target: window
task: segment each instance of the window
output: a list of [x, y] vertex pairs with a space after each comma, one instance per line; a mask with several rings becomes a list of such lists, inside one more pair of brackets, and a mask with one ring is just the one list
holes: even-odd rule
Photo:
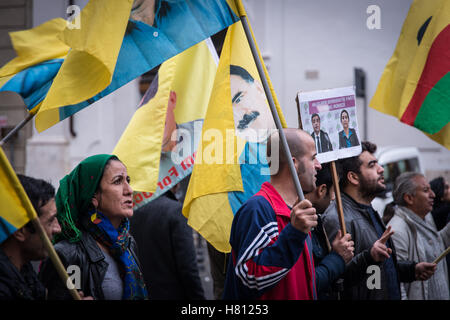
[[419, 172], [419, 163], [417, 158], [410, 158], [408, 159], [404, 159], [394, 162], [388, 163], [383, 165], [384, 170], [384, 175], [386, 187], [386, 191], [388, 192], [392, 191], [395, 180], [401, 173], [409, 171]]

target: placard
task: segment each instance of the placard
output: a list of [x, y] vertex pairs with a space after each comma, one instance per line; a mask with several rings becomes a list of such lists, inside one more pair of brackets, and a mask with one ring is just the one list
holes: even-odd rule
[[311, 135], [316, 144], [317, 158], [319, 162], [324, 163], [344, 158], [355, 156], [361, 154], [360, 136], [357, 121], [355, 91], [354, 86], [347, 87], [313, 91], [307, 92], [299, 92], [297, 97], [300, 119], [303, 129]]

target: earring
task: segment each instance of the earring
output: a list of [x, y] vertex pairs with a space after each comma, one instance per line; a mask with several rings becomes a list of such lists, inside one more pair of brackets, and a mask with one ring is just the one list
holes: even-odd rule
[[95, 224], [97, 224], [101, 222], [101, 219], [99, 219], [97, 213], [98, 213], [97, 208], [98, 207], [95, 207], [95, 211], [91, 216], [91, 222]]

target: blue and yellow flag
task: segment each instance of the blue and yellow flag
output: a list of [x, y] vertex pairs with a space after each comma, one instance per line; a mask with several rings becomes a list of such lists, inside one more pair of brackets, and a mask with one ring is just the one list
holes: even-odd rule
[[[45, 37], [37, 37], [18, 50], [12, 37], [18, 57], [0, 70], [0, 91], [15, 91], [23, 97], [29, 110], [39, 110], [36, 116], [36, 128], [40, 132], [86, 107], [170, 58], [225, 28], [237, 20], [237, 16], [225, 0], [208, 1], [196, 0], [158, 0], [154, 1], [110, 0], [91, 0], [81, 12], [79, 29], [62, 28], [61, 19], [50, 27], [45, 24], [34, 29], [43, 28]], [[49, 57], [47, 60], [33, 60], [28, 54], [36, 42], [44, 41], [49, 38], [55, 40], [48, 49], [42, 48], [43, 52], [40, 56]], [[40, 35], [37, 31], [30, 30], [28, 35]]]
[[58, 34], [62, 32], [66, 26], [66, 21], [60, 17], [49, 21], [39, 26], [29, 30], [10, 32], [11, 42], [18, 56], [12, 60], [0, 69], [0, 91], [12, 91], [17, 93], [22, 97], [29, 113], [36, 113], [42, 101], [49, 89], [55, 76], [58, 72], [70, 48], [63, 41], [58, 38]]
[[131, 178], [131, 185], [134, 191], [134, 209], [137, 209], [167, 191], [191, 173], [198, 142], [217, 68], [218, 57], [211, 40], [209, 39], [197, 44], [163, 63], [143, 98], [138, 108], [116, 146], [113, 152], [126, 165], [128, 173]]
[[8, 160], [1, 146], [0, 147], [0, 243], [7, 239], [10, 235], [23, 226], [32, 219], [37, 217], [36, 213], [19, 180]]
[[[229, 27], [222, 50], [220, 61], [202, 131], [202, 135], [196, 155], [194, 167], [183, 206], [183, 213], [188, 219], [188, 224], [197, 231], [218, 250], [224, 252], [230, 252], [229, 239], [233, 217], [241, 205], [261, 188], [262, 183], [271, 179], [266, 159], [266, 142], [275, 126], [272, 116], [243, 27], [240, 21]], [[280, 120], [285, 123], [282, 115], [279, 110]]]

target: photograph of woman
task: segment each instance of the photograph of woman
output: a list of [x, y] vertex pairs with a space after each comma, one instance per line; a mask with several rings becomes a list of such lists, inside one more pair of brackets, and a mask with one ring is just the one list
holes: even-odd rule
[[349, 125], [350, 120], [348, 112], [345, 109], [341, 111], [340, 116], [340, 121], [342, 125], [343, 129], [343, 130], [339, 132], [339, 149], [345, 148], [349, 148], [360, 144], [357, 135], [356, 131], [354, 128], [350, 128]]

